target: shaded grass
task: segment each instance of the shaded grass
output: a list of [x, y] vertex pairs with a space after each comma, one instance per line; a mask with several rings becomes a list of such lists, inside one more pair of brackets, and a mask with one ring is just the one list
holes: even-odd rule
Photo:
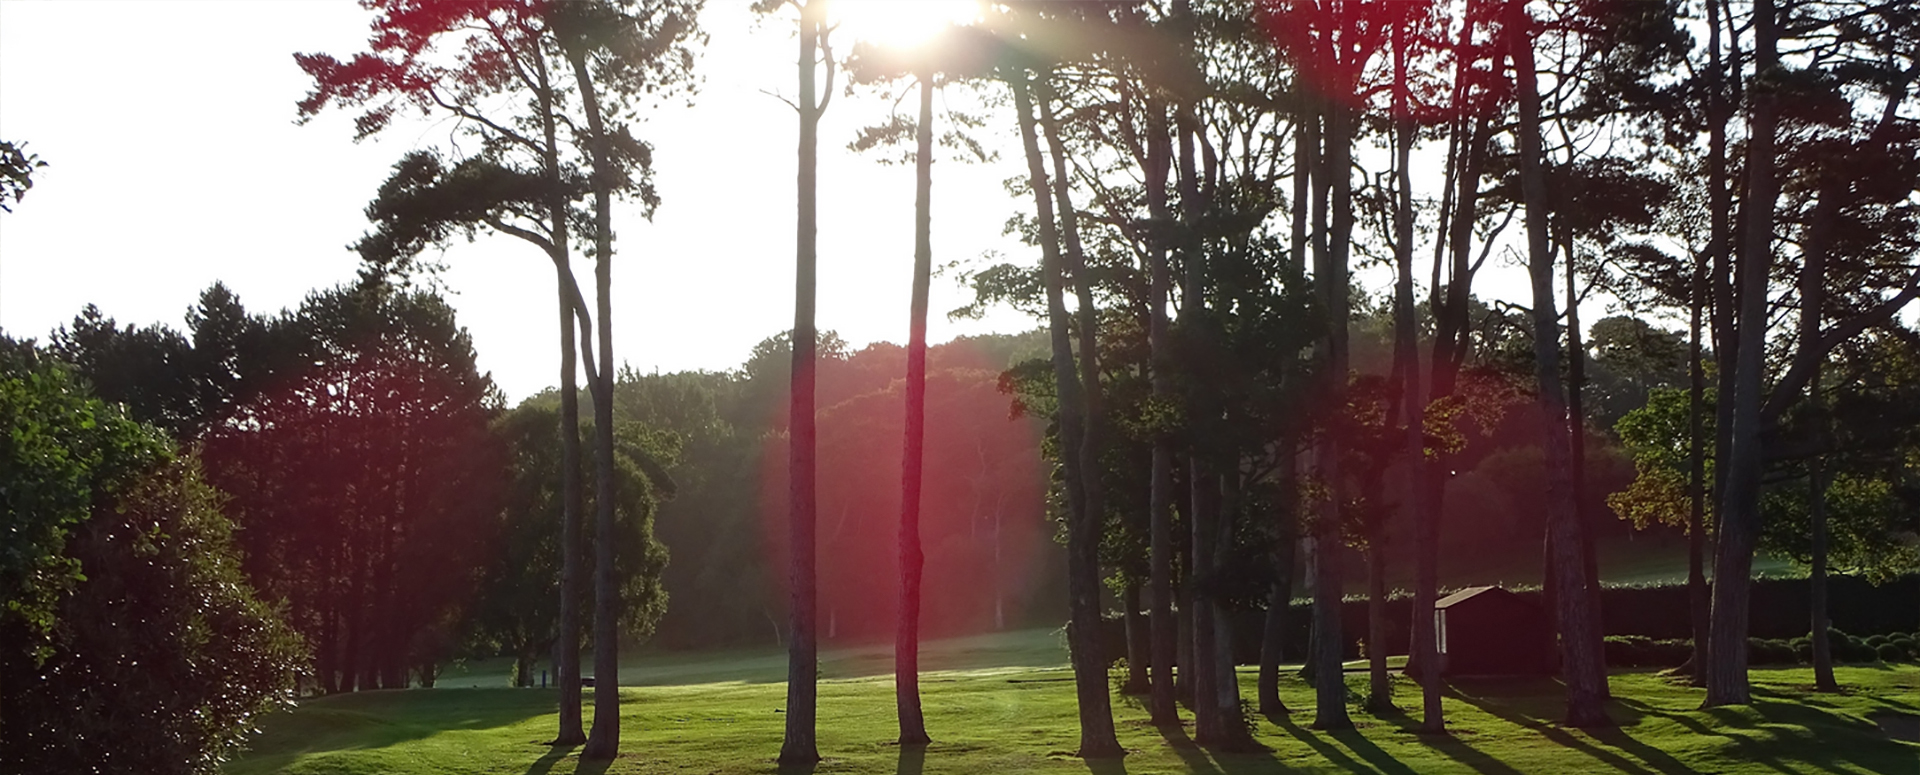
[[[269, 720], [251, 755], [226, 767], [228, 775], [267, 773], [486, 773], [540, 775], [575, 773], [1054, 773], [1243, 775], [1298, 772], [1409, 773], [1687, 773], [1920, 773], [1920, 745], [1889, 740], [1870, 719], [1875, 713], [1920, 713], [1920, 669], [1912, 667], [1842, 667], [1838, 677], [1850, 692], [1812, 696], [1808, 669], [1755, 670], [1754, 706], [1701, 711], [1701, 692], [1640, 671], [1614, 675], [1613, 729], [1577, 730], [1559, 727], [1560, 686], [1549, 680], [1459, 682], [1444, 699], [1450, 721], [1446, 735], [1419, 735], [1417, 714], [1374, 716], [1353, 708], [1354, 730], [1327, 733], [1309, 728], [1312, 689], [1289, 677], [1282, 695], [1296, 713], [1253, 722], [1259, 750], [1228, 754], [1192, 744], [1191, 727], [1155, 729], [1135, 698], [1116, 698], [1115, 716], [1126, 758], [1099, 762], [1076, 759], [1077, 727], [1072, 686], [1065, 668], [1015, 665], [932, 671], [921, 678], [931, 746], [896, 746], [891, 676], [831, 678], [820, 686], [819, 748], [826, 760], [811, 768], [778, 769], [772, 760], [783, 734], [784, 685], [753, 680], [763, 669], [750, 654], [744, 662], [682, 660], [660, 666], [692, 675], [734, 675], [722, 682], [622, 689], [623, 753], [615, 762], [580, 765], [576, 750], [542, 746], [554, 733], [554, 691], [487, 689], [374, 692], [318, 699]], [[1042, 633], [968, 643], [931, 643], [928, 652], [958, 663], [1005, 651], [1036, 651], [1052, 637]], [[1403, 708], [1418, 708], [1417, 686], [1396, 677], [1396, 702]], [[1242, 672], [1243, 696], [1252, 697], [1254, 674]], [[1366, 679], [1349, 676], [1356, 701]], [[642, 659], [624, 670], [648, 670]]]

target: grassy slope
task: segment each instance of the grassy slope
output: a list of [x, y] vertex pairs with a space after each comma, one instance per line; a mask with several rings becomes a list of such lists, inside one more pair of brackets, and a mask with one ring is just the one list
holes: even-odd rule
[[[895, 747], [891, 682], [881, 647], [828, 654], [824, 672], [832, 677], [821, 686], [820, 750], [827, 759], [811, 773], [1169, 773], [1366, 772], [1389, 773], [1476, 772], [1485, 774], [1597, 772], [1920, 773], [1920, 745], [1889, 741], [1866, 718], [1878, 710], [1920, 713], [1920, 668], [1847, 667], [1839, 672], [1848, 694], [1813, 697], [1807, 669], [1755, 670], [1755, 706], [1699, 712], [1700, 693], [1640, 672], [1615, 675], [1612, 713], [1623, 725], [1594, 733], [1559, 728], [1551, 722], [1559, 709], [1558, 685], [1547, 681], [1461, 683], [1446, 698], [1452, 736], [1430, 739], [1409, 733], [1410, 719], [1354, 713], [1357, 731], [1329, 734], [1309, 730], [1311, 690], [1290, 678], [1282, 691], [1296, 712], [1292, 719], [1259, 719], [1255, 732], [1268, 751], [1255, 754], [1219, 754], [1190, 746], [1184, 733], [1165, 734], [1147, 725], [1143, 709], [1124, 700], [1116, 706], [1123, 744], [1132, 753], [1122, 761], [1086, 763], [1068, 755], [1078, 741], [1072, 687], [1066, 670], [1031, 663], [1063, 661], [1052, 635], [1028, 634], [929, 643], [929, 661], [946, 668], [922, 677], [928, 725], [937, 741], [922, 753]], [[573, 750], [551, 750], [538, 743], [555, 729], [552, 691], [479, 688], [373, 692], [319, 699], [267, 720], [251, 755], [226, 767], [227, 775], [266, 773], [499, 773], [510, 775], [581, 773], [771, 773], [782, 732], [784, 688], [761, 655], [641, 661], [622, 671], [627, 680], [656, 684], [622, 690], [623, 756], [613, 764], [578, 767]], [[1398, 701], [1404, 707], [1417, 707], [1416, 687], [1400, 679]], [[1252, 673], [1242, 673], [1243, 696], [1252, 696]], [[714, 683], [666, 685], [677, 676]], [[1353, 674], [1348, 680], [1357, 692], [1365, 678]]]

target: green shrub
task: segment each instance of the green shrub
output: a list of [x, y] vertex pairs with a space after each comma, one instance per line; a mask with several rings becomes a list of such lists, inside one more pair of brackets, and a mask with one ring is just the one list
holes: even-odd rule
[[1800, 637], [1788, 641], [1788, 646], [1792, 651], [1796, 662], [1809, 664], [1812, 660], [1812, 641], [1810, 637]]
[[1864, 641], [1866, 645], [1877, 650], [1880, 646], [1884, 645], [1889, 641], [1886, 635], [1873, 635], [1865, 638]]
[[1614, 667], [1639, 667], [1668, 668], [1680, 666], [1691, 656], [1691, 641], [1678, 639], [1655, 640], [1644, 636], [1627, 635], [1623, 636], [1607, 636], [1604, 640], [1604, 651], [1607, 664]]
[[1749, 665], [1791, 665], [1797, 662], [1791, 647], [1787, 642], [1782, 640], [1749, 638]]
[[1876, 649], [1877, 655], [1881, 661], [1890, 662], [1904, 662], [1908, 660], [1909, 656], [1905, 650], [1891, 643], [1884, 643]]

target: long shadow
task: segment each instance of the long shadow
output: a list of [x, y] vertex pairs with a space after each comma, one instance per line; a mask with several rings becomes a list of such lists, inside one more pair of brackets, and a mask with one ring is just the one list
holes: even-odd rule
[[1100, 758], [1098, 759], [1083, 759], [1088, 768], [1091, 775], [1128, 775], [1123, 758]]
[[567, 746], [549, 746], [547, 751], [528, 768], [525, 775], [545, 775], [550, 772], [557, 762], [563, 759], [578, 747], [569, 745]]
[[922, 775], [924, 771], [927, 744], [907, 744], [898, 746], [898, 756], [896, 768], [896, 775]]
[[616, 759], [594, 759], [592, 760], [580, 760], [573, 775], [604, 775], [612, 765]]
[[[1873, 772], [1909, 774], [1915, 771], [1913, 748], [1885, 738], [1875, 725], [1837, 712], [1825, 706], [1806, 703], [1796, 696], [1754, 689], [1755, 700], [1748, 708], [1759, 715], [1766, 728], [1751, 725], [1738, 709], [1725, 707], [1694, 711], [1671, 711], [1648, 707], [1647, 714], [1667, 719], [1697, 734], [1727, 739], [1741, 758], [1761, 764], [1783, 773], [1797, 773], [1781, 758], [1782, 749], [1790, 750], [1794, 760], [1828, 771], [1857, 768]], [[1739, 730], [1753, 732], [1752, 736], [1705, 724], [1698, 716], [1703, 713]]]
[[401, 689], [343, 693], [306, 700], [291, 710], [270, 715], [262, 721], [263, 734], [252, 742], [248, 759], [323, 751], [376, 749], [417, 740], [450, 730], [481, 730], [507, 726], [556, 712], [558, 690], [494, 688], [490, 689]]
[[[1552, 719], [1521, 714], [1495, 701], [1462, 693], [1456, 693], [1461, 700], [1497, 717], [1522, 727], [1533, 729], [1547, 739], [1563, 747], [1583, 753], [1615, 771], [1637, 775], [1652, 775], [1659, 772], [1668, 775], [1685, 775], [1696, 771], [1664, 754], [1651, 760], [1643, 758], [1643, 763], [1630, 759], [1618, 752], [1588, 743], [1574, 736]], [[1625, 737], [1618, 727], [1609, 727], [1606, 731]], [[1618, 717], [1617, 708], [1609, 708], [1609, 717]], [[1618, 701], [1610, 701], [1609, 705], [1619, 706]]]
[[1333, 764], [1351, 772], [1384, 774], [1389, 772], [1400, 773], [1408, 773], [1412, 771], [1399, 763], [1393, 762], [1399, 769], [1387, 770], [1378, 769], [1353, 757], [1338, 747], [1328, 743], [1312, 730], [1305, 729], [1288, 719], [1283, 719], [1277, 726], [1295, 739], [1305, 744]]
[[1521, 775], [1519, 771], [1499, 759], [1476, 748], [1447, 731], [1436, 733], [1426, 732], [1421, 727], [1421, 721], [1408, 714], [1390, 719], [1403, 733], [1415, 736], [1418, 741], [1429, 749], [1451, 758], [1460, 764], [1484, 775]]
[[1170, 724], [1156, 728], [1168, 745], [1182, 761], [1188, 772], [1198, 775], [1224, 775], [1213, 759], [1188, 735], [1184, 726]]

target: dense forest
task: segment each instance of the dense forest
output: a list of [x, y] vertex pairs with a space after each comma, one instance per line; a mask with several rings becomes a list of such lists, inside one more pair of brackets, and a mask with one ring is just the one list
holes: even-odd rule
[[[777, 644], [790, 654], [781, 762], [815, 762], [820, 645], [894, 639], [901, 744], [929, 741], [917, 686], [921, 638], [1065, 623], [1083, 757], [1116, 756], [1113, 665], [1160, 726], [1191, 716], [1199, 745], [1248, 746], [1247, 711], [1280, 712], [1281, 665], [1303, 663], [1319, 730], [1353, 726], [1342, 662], [1366, 642], [1368, 711], [1393, 712], [1386, 643], [1404, 643], [1423, 693], [1419, 729], [1444, 730], [1434, 602], [1470, 579], [1538, 585], [1572, 728], [1609, 726], [1608, 637], [1610, 630], [1602, 555], [1684, 557], [1687, 643], [1674, 675], [1704, 688], [1707, 707], [1751, 703], [1756, 557], [1789, 557], [1808, 573], [1804, 632], [1820, 690], [1836, 690], [1828, 577], [1848, 573], [1879, 584], [1920, 570], [1920, 343], [1909, 304], [1920, 295], [1919, 15], [1902, 3], [1324, 0], [1000, 3], [912, 49], [838, 40], [824, 0], [760, 0], [755, 10], [798, 27], [795, 322], [726, 371], [644, 374], [620, 367], [611, 333], [615, 206], [654, 213], [653, 147], [635, 135], [654, 104], [691, 94], [701, 41], [698, 0], [370, 2], [368, 51], [295, 57], [313, 83], [299, 116], [346, 110], [363, 138], [415, 113], [448, 121], [461, 141], [407, 151], [368, 205], [359, 278], [272, 315], [249, 311], [221, 284], [206, 290], [180, 329], [123, 325], [91, 306], [42, 342], [5, 340], [9, 522], [0, 635], [6, 758], [60, 764], [119, 729], [59, 698], [101, 692], [89, 656], [126, 636], [97, 620], [154, 595], [194, 626], [247, 635], [184, 639], [248, 680], [208, 703], [232, 717], [164, 733], [196, 763], [218, 762], [248, 717], [291, 695], [430, 685], [449, 659], [511, 655], [521, 686], [549, 661], [561, 689], [556, 743], [602, 760], [618, 754], [620, 650]], [[911, 144], [917, 179], [912, 310], [904, 343], [854, 347], [816, 325], [819, 120], [836, 93], [874, 89], [918, 104], [916, 118], [876, 116], [853, 149]], [[431, 279], [439, 251], [456, 240], [513, 238], [554, 268], [556, 331], [557, 386], [508, 408]], [[958, 317], [1001, 305], [1032, 315], [1035, 331], [927, 342], [935, 145], [1005, 166], [1018, 254], [953, 265], [976, 299]], [[113, 531], [140, 537], [166, 584], [131, 581]], [[1496, 298], [1484, 280], [1492, 260], [1527, 272], [1524, 298]], [[8, 144], [8, 197], [17, 203], [40, 162]], [[87, 718], [67, 745], [21, 720], [64, 718]], [[1258, 696], [1244, 700], [1233, 669], [1259, 662]], [[964, 95], [982, 112], [935, 111], [935, 94]], [[581, 714], [586, 676], [594, 677], [592, 728]]]

